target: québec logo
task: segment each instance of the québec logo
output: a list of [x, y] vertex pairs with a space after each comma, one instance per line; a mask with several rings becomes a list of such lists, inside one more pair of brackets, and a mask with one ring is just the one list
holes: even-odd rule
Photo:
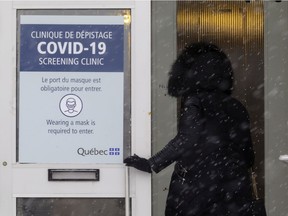
[[87, 156], [108, 156], [106, 155], [113, 156], [119, 156], [120, 154], [120, 148], [113, 148], [103, 149], [99, 149], [95, 148], [87, 149], [81, 147], [77, 149], [77, 154], [84, 157]]
[[120, 148], [109, 148], [109, 155], [120, 155]]

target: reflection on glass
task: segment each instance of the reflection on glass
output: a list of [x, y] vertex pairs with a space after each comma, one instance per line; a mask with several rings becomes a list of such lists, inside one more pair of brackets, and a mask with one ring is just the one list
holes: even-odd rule
[[125, 198], [17, 198], [17, 216], [125, 216]]

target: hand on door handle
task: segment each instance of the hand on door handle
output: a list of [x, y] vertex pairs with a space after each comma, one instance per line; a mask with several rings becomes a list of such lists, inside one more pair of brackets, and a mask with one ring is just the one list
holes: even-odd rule
[[149, 161], [147, 159], [139, 157], [139, 156], [135, 154], [132, 156], [128, 157], [125, 159], [124, 160], [124, 164], [125, 162], [126, 166], [130, 166], [142, 171], [150, 173], [152, 172], [151, 169], [151, 167]]
[[279, 158], [279, 160], [284, 162], [288, 163], [288, 155], [280, 155]]

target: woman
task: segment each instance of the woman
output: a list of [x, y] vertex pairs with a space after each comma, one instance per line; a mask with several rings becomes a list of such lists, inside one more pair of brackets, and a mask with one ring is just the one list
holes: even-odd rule
[[176, 162], [172, 176], [166, 204], [165, 216], [202, 216], [211, 215], [220, 216], [224, 215], [239, 216], [252, 215], [249, 203], [252, 193], [250, 183], [249, 169], [254, 163], [254, 154], [251, 139], [248, 113], [239, 101], [231, 97], [233, 78], [231, 63], [223, 51], [214, 45], [203, 43], [195, 43], [185, 48], [173, 64], [170, 74], [168, 85], [168, 94], [174, 97], [181, 98], [181, 109], [177, 135], [164, 148], [149, 159], [141, 158], [136, 155], [127, 158], [123, 161], [127, 166], [131, 166], [143, 171], [149, 172], [153, 171], [157, 173], [172, 163]]

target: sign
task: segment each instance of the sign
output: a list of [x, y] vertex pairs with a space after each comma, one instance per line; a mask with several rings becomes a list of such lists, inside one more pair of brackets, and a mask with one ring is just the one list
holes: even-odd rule
[[20, 47], [19, 70], [19, 163], [123, 163], [123, 108], [124, 56], [124, 16], [55, 16], [21, 15], [20, 20]]

